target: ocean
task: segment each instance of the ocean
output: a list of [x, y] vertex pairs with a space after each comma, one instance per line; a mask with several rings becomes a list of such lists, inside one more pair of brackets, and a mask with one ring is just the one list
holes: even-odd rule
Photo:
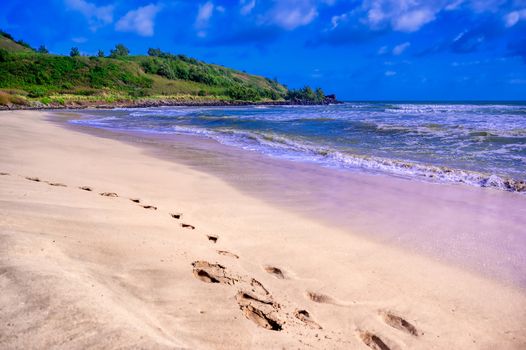
[[168, 107], [119, 109], [90, 112], [82, 118], [70, 121], [71, 123], [112, 130], [165, 134], [175, 134], [196, 135], [213, 139], [221, 143], [265, 155], [353, 171], [365, 171], [427, 181], [451, 182], [483, 187], [491, 187], [514, 192], [526, 192], [526, 103], [397, 103], [375, 102], [349, 102], [337, 105], [313, 106]]

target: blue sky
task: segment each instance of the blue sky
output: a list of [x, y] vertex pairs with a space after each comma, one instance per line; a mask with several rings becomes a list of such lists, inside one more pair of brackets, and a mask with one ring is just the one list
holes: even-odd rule
[[43, 44], [53, 53], [67, 54], [72, 46], [77, 46], [83, 54], [95, 54], [99, 48], [107, 51], [117, 43], [124, 43], [135, 54], [144, 54], [149, 47], [158, 47], [166, 51], [185, 54], [207, 61], [275, 78], [293, 88], [305, 84], [319, 86], [343, 99], [360, 100], [526, 100], [526, 0], [354, 0], [212, 0], [208, 1], [130, 0], [2, 0], [0, 15], [0, 28], [36, 47]]

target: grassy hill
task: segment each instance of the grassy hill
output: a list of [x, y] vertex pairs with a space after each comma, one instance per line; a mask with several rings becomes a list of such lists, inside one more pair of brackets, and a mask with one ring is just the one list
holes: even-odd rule
[[[208, 64], [186, 56], [169, 54], [157, 49], [150, 49], [147, 56], [130, 56], [125, 46], [117, 45], [108, 58], [101, 54], [97, 56], [65, 56], [50, 54], [45, 49], [34, 50], [22, 41], [15, 41], [8, 33], [0, 32], [0, 106], [22, 104], [30, 106], [72, 107], [77, 106], [169, 104], [186, 103], [244, 103], [283, 102], [292, 96], [296, 99], [302, 95], [301, 90], [291, 91], [277, 81], [213, 64]], [[324, 96], [321, 90], [314, 92], [309, 87], [304, 95], [315, 101], [321, 102]]]
[[12, 52], [29, 52], [33, 51], [30, 46], [26, 43], [22, 41], [15, 41], [13, 37], [9, 34], [5, 32], [1, 31], [0, 32], [0, 49], [3, 49]]

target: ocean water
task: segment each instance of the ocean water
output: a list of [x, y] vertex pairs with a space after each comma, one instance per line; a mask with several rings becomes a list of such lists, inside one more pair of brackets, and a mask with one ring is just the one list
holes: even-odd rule
[[505, 104], [501, 103], [456, 104], [440, 103], [372, 103], [365, 102], [323, 106], [252, 106], [230, 107], [166, 107], [93, 111], [86, 117], [71, 121], [71, 123], [113, 130], [166, 134], [178, 134], [197, 135], [214, 139], [221, 143], [270, 156], [306, 162], [313, 162], [325, 167], [335, 167], [352, 171], [362, 171], [382, 173], [415, 179], [461, 183], [484, 187], [493, 187], [509, 191], [526, 192], [526, 103]]

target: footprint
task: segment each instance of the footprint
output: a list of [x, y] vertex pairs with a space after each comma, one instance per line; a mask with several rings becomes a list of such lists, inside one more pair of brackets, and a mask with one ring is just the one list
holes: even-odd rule
[[182, 223], [181, 226], [182, 228], [191, 229], [189, 230], [194, 230], [195, 228], [195, 226], [188, 224]]
[[204, 282], [209, 283], [220, 283], [225, 284], [232, 285], [239, 281], [239, 278], [231, 275], [227, 272], [225, 267], [219, 264], [212, 264], [208, 262], [204, 261], [196, 261], [192, 263], [193, 268], [194, 266], [193, 272], [194, 276], [198, 279]]
[[175, 219], [180, 219], [182, 217], [182, 213], [169, 213], [170, 216]]
[[103, 192], [98, 194], [102, 195], [100, 196], [111, 197], [118, 197], [117, 193], [111, 192]]
[[50, 186], [63, 187], [67, 187], [67, 185], [60, 183], [51, 182], [47, 182]]
[[236, 300], [245, 317], [253, 322], [258, 326], [268, 330], [279, 331], [283, 330], [283, 323], [276, 317], [278, 306], [271, 301], [259, 299], [259, 298], [246, 292], [241, 291], [236, 294]]
[[385, 344], [383, 340], [376, 335], [370, 332], [366, 331], [358, 331], [359, 335], [361, 339], [364, 343], [366, 345], [370, 348], [374, 350], [391, 350], [390, 347]]
[[131, 201], [135, 203], [140, 203], [140, 199], [136, 198], [130, 198], [130, 202]]
[[312, 328], [317, 329], [322, 329], [322, 328], [318, 323], [313, 320], [310, 314], [307, 310], [296, 310], [294, 314], [295, 317], [306, 324]]
[[259, 295], [266, 295], [264, 296], [270, 295], [270, 294], [266, 288], [262, 285], [262, 283], [257, 280], [253, 278], [252, 278], [250, 282], [250, 287], [251, 285], [252, 289], [253, 292], [258, 294]]
[[220, 255], [231, 257], [237, 259], [239, 259], [239, 256], [233, 253], [227, 251], [221, 250], [217, 250], [217, 253]]
[[25, 177], [26, 179], [32, 181], [37, 182], [41, 182], [41, 180], [37, 177]]
[[207, 239], [213, 243], [217, 243], [217, 242], [219, 238], [218, 236], [212, 235], [207, 235]]
[[4, 172], [0, 172], [0, 176], [6, 176], [10, 175], [10, 173]]
[[319, 303], [331, 304], [338, 305], [339, 303], [331, 297], [326, 295], [314, 292], [309, 291], [308, 290], [306, 294], [308, 298], [314, 302]]
[[157, 207], [152, 205], [142, 205], [143, 208], [151, 210], [157, 210]]
[[268, 273], [279, 279], [285, 279], [285, 276], [282, 270], [276, 267], [271, 266], [267, 265], [268, 266], [264, 266], [264, 270]]
[[393, 314], [389, 312], [380, 311], [381, 316], [382, 316], [385, 323], [390, 326], [414, 336], [418, 336], [419, 333], [416, 327], [406, 320], [399, 316]]
[[91, 192], [92, 190], [92, 188], [87, 186], [82, 186], [78, 188], [85, 191], [87, 191]]

